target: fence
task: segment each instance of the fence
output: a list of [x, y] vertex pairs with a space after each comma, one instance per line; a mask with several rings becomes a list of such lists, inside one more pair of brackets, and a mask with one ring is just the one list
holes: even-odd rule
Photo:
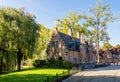
[[66, 70], [68, 71], [64, 71], [61, 73], [60, 74], [56, 73], [56, 76], [52, 77], [49, 77], [49, 76], [46, 78], [47, 79], [42, 82], [62, 82], [62, 80], [68, 77], [73, 74], [78, 72], [80, 70]]

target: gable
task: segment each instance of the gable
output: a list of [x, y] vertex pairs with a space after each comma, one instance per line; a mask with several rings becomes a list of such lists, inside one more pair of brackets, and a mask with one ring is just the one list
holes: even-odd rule
[[65, 33], [58, 32], [59, 35], [65, 44], [66, 48], [72, 51], [80, 51], [80, 40], [77, 38], [73, 37], [69, 35], [63, 34]]

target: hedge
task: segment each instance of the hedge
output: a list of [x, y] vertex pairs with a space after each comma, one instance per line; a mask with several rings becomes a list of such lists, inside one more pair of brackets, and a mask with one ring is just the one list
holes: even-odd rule
[[72, 63], [64, 61], [65, 60], [57, 60], [52, 59], [48, 60], [35, 60], [35, 62], [33, 64], [34, 67], [39, 68], [56, 68], [67, 69], [71, 69], [73, 65]]

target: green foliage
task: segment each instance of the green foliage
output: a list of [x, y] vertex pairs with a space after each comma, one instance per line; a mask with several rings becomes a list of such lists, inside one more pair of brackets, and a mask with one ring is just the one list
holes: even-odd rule
[[110, 38], [109, 37], [107, 31], [106, 33], [107, 25], [109, 22], [113, 22], [115, 19], [115, 18], [111, 12], [110, 9], [110, 5], [109, 4], [107, 5], [102, 5], [100, 1], [99, 1], [96, 6], [89, 9], [89, 10], [91, 14], [92, 15], [88, 16], [85, 18], [88, 25], [88, 26], [92, 28], [92, 33], [93, 31], [92, 38], [94, 39], [92, 39], [95, 44], [96, 44], [97, 55], [98, 63], [99, 61], [99, 54], [98, 56], [99, 50], [99, 43], [102, 42], [108, 42]]
[[[15, 68], [17, 64], [17, 59], [14, 58], [16, 58], [16, 54], [13, 52], [6, 52], [8, 53], [4, 53], [4, 55], [2, 65], [2, 70], [3, 72], [16, 70]], [[2, 52], [2, 54], [3, 54], [3, 53]], [[1, 65], [0, 64], [0, 66], [1, 66]]]
[[118, 44], [113, 47], [115, 48], [119, 48], [120, 50], [120, 44]]
[[64, 61], [65, 60], [56, 60], [52, 59], [54, 60], [50, 59], [52, 60], [35, 60], [35, 63], [34, 61], [33, 66], [35, 66], [37, 68], [41, 67], [39, 68], [46, 68], [44, 67], [49, 68], [54, 68], [67, 69], [71, 69], [73, 65], [72, 63]]
[[88, 36], [90, 35], [90, 30], [88, 30], [88, 27], [86, 23], [81, 23], [83, 24], [79, 23], [80, 20], [84, 20], [84, 15], [81, 15], [74, 12], [69, 13], [66, 17], [65, 17], [62, 19], [56, 19], [57, 22], [56, 27], [58, 27], [58, 30], [66, 34], [68, 34], [69, 28], [73, 29], [72, 30], [72, 34], [75, 38], [77, 33], [79, 30], [80, 32], [80, 33], [85, 35]]
[[34, 61], [33, 66], [37, 67], [35, 68], [43, 67], [43, 68], [47, 67], [47, 61], [45, 60], [35, 60], [35, 63]]
[[94, 36], [92, 36], [96, 39], [92, 39], [95, 41], [93, 42], [98, 42], [98, 39], [100, 41], [104, 41], [108, 42], [110, 38], [109, 37], [107, 32], [106, 31], [107, 27], [107, 23], [109, 22], [113, 22], [115, 20], [112, 13], [111, 13], [110, 9], [110, 5], [102, 5], [101, 2], [98, 2], [96, 6], [89, 9], [89, 10], [92, 15], [91, 15], [87, 17], [86, 16], [86, 21], [91, 28], [92, 26], [92, 29], [94, 33], [93, 32]]
[[0, 51], [4, 52], [3, 53], [3, 54], [7, 52], [13, 52], [17, 54], [15, 56], [13, 55], [18, 62], [18, 70], [20, 70], [21, 59], [22, 61], [23, 57], [26, 58], [32, 57], [32, 54], [34, 50], [36, 40], [37, 40], [38, 35], [37, 30], [38, 32], [38, 26], [35, 21], [35, 16], [34, 16], [27, 12], [22, 8], [17, 9], [8, 7], [6, 8], [0, 8], [0, 21], [1, 19], [0, 26], [0, 30], [1, 28], [0, 32], [3, 34], [0, 34]]
[[39, 27], [39, 36], [40, 36], [37, 41], [36, 44], [35, 52], [34, 53], [38, 59], [45, 59], [46, 52], [45, 52], [49, 42], [53, 33], [53, 31], [51, 31], [51, 30], [47, 28], [43, 25], [40, 24]]
[[105, 43], [102, 47], [103, 50], [110, 49], [114, 48], [113, 47], [110, 43]]

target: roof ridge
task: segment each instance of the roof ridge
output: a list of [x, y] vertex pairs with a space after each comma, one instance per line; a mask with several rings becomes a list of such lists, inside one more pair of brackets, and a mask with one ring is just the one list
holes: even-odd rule
[[63, 33], [59, 31], [57, 32], [60, 33], [64, 35], [68, 36], [72, 38], [76, 39], [80, 40], [79, 39], [73, 36], [71, 36], [67, 34]]

